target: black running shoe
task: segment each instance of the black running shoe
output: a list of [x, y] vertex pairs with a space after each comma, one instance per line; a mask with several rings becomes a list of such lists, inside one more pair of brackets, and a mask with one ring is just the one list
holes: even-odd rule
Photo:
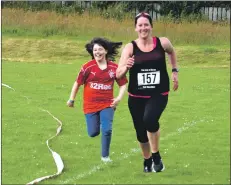
[[144, 166], [144, 172], [146, 173], [153, 172], [153, 165], [152, 158], [149, 159], [151, 160], [144, 160], [144, 164], [143, 162]]
[[157, 173], [157, 172], [161, 172], [164, 171], [165, 167], [161, 159], [160, 162], [158, 165], [153, 162], [154, 166], [153, 167], [153, 171]]

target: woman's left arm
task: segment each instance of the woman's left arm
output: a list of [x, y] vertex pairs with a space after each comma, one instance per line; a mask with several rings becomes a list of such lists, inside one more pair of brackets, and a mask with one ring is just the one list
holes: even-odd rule
[[171, 43], [168, 38], [164, 37], [162, 37], [160, 38], [161, 44], [166, 53], [168, 54], [169, 58], [172, 68], [172, 80], [174, 84], [173, 85], [173, 90], [175, 91], [177, 90], [179, 85], [178, 84], [178, 69], [176, 55], [175, 51]]

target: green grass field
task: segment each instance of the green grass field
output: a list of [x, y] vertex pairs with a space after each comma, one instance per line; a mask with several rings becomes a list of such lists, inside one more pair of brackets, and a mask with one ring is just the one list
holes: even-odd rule
[[[45, 38], [35, 34], [30, 36], [5, 33], [2, 37], [2, 83], [6, 84], [15, 89], [15, 91], [6, 87], [2, 86], [2, 184], [25, 184], [37, 178], [57, 173], [57, 169], [51, 154], [46, 145], [46, 140], [55, 134], [58, 124], [52, 117], [40, 109], [45, 109], [49, 111], [63, 123], [62, 132], [50, 142], [51, 148], [61, 155], [65, 166], [63, 173], [55, 178], [43, 181], [39, 184], [230, 184], [230, 48], [227, 40], [222, 40], [223, 44], [209, 44], [213, 41], [202, 44], [190, 44], [180, 43], [175, 46], [180, 67], [179, 80], [179, 90], [175, 92], [170, 92], [168, 105], [160, 120], [161, 128], [161, 136], [160, 149], [166, 168], [163, 173], [143, 174], [142, 169], [142, 157], [139, 149], [130, 115], [127, 106], [127, 93], [116, 110], [113, 128], [113, 134], [111, 146], [111, 157], [114, 161], [110, 164], [102, 164], [100, 160], [100, 137], [89, 138], [86, 131], [85, 120], [82, 110], [82, 87], [76, 98], [75, 108], [68, 108], [66, 105], [72, 85], [77, 75], [81, 65], [90, 59], [84, 48], [84, 44], [89, 41], [88, 36], [75, 39], [71, 36], [58, 35]], [[119, 89], [115, 88], [115, 95]], [[122, 42], [126, 43], [126, 37]], [[108, 36], [113, 38], [113, 34]]]

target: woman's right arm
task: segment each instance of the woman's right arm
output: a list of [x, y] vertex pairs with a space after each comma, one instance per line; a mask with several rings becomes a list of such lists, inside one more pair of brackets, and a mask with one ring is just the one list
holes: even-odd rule
[[122, 52], [121, 57], [119, 61], [118, 67], [116, 71], [116, 78], [119, 79], [126, 75], [127, 71], [133, 66], [134, 62], [134, 56], [132, 56], [133, 47], [132, 43], [128, 43], [125, 47]]

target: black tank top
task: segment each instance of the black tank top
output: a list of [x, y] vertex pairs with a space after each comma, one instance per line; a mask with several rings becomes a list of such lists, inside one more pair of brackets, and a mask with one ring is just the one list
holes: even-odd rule
[[150, 96], [157, 93], [161, 93], [168, 92], [169, 90], [169, 77], [167, 71], [165, 55], [165, 52], [158, 37], [153, 37], [153, 43], [156, 39], [156, 46], [152, 51], [148, 52], [144, 52], [139, 49], [135, 41], [132, 41], [133, 47], [134, 62], [135, 62], [133, 66], [129, 71], [129, 81], [128, 92], [133, 95], [144, 96]]

